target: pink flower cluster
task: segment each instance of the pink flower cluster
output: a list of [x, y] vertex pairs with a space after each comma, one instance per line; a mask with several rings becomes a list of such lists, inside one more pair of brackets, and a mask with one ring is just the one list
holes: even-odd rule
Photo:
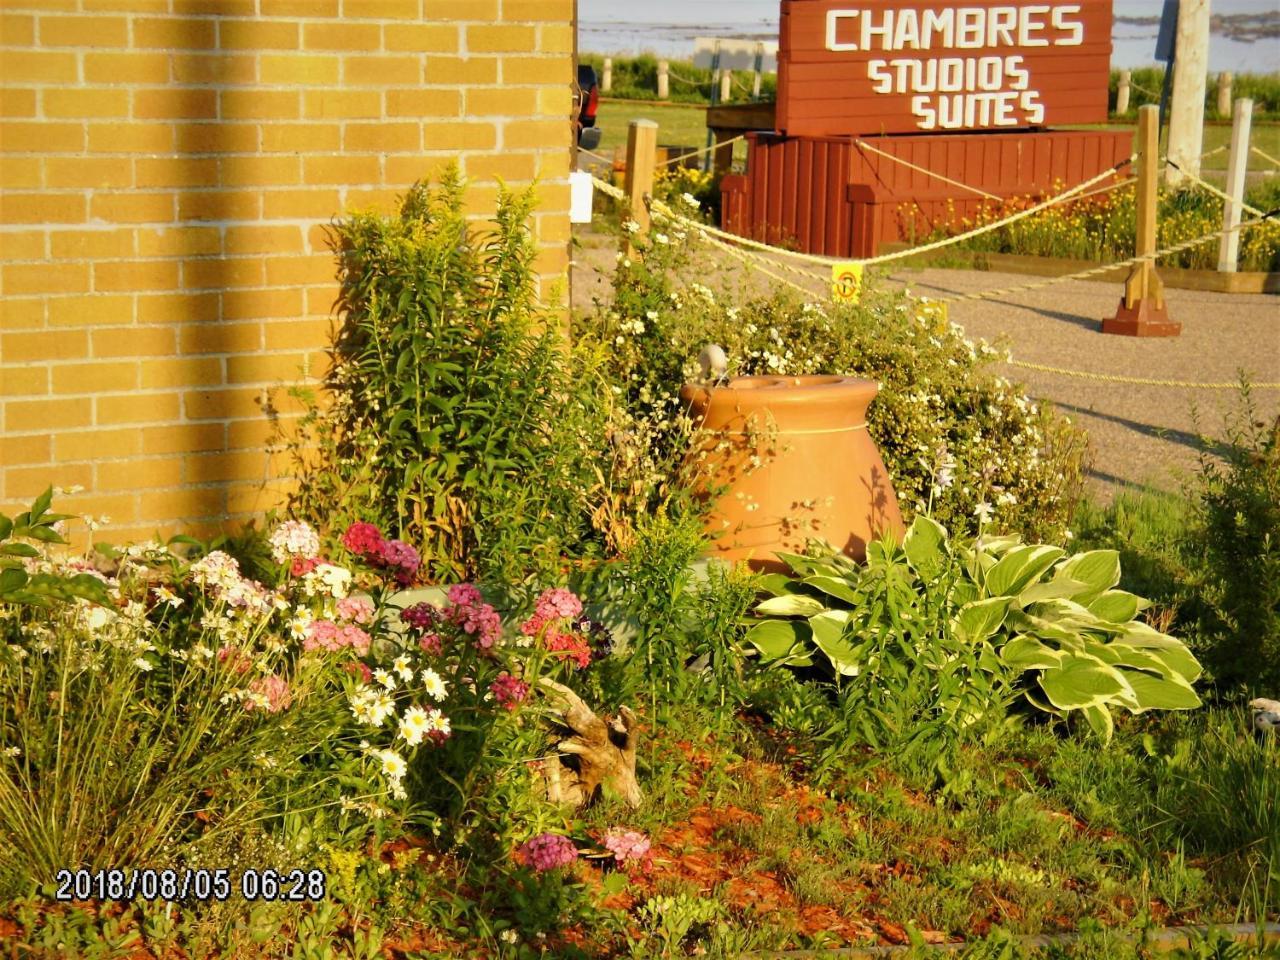
[[[266, 698], [268, 702], [265, 708], [268, 713], [278, 713], [289, 707], [292, 702], [292, 695], [287, 682], [282, 678], [273, 674], [268, 676], [256, 679], [250, 682], [249, 690]], [[244, 702], [245, 710], [252, 711], [259, 705], [251, 699]]]
[[578, 853], [572, 841], [568, 837], [549, 833], [544, 833], [535, 836], [524, 843], [520, 849], [520, 856], [524, 864], [539, 872], [543, 872], [571, 864], [577, 859]]
[[547, 650], [559, 654], [562, 659], [575, 661], [580, 669], [588, 668], [592, 661], [592, 652], [589, 644], [585, 636], [575, 631], [562, 632], [553, 626], [544, 635], [543, 642]]
[[460, 626], [466, 633], [475, 637], [476, 646], [483, 650], [490, 650], [500, 640], [502, 627], [500, 617], [492, 606], [484, 602], [480, 592], [473, 584], [465, 583], [451, 587], [448, 592], [449, 608], [445, 611], [449, 621]]
[[443, 612], [433, 605], [425, 602], [413, 605], [401, 611], [400, 618], [407, 625], [421, 632], [419, 639], [419, 646], [423, 651], [437, 656], [442, 650], [442, 641], [437, 629], [444, 617]]
[[504, 670], [490, 685], [490, 690], [496, 702], [509, 711], [514, 711], [520, 703], [527, 699], [530, 691], [530, 686]]
[[334, 652], [346, 647], [352, 647], [359, 656], [367, 655], [371, 641], [368, 634], [358, 626], [352, 625], [341, 626], [329, 620], [315, 620], [308, 625], [308, 635], [303, 644], [303, 650], [309, 652], [317, 649]]
[[592, 658], [591, 648], [585, 636], [575, 631], [562, 631], [562, 621], [573, 620], [581, 615], [583, 607], [579, 598], [569, 590], [562, 588], [545, 590], [538, 598], [533, 615], [520, 626], [520, 631], [524, 636], [535, 637], [541, 636], [546, 649], [561, 654], [562, 658], [574, 660], [581, 669], [590, 665]]
[[643, 860], [650, 850], [650, 840], [643, 834], [639, 832], [620, 828], [610, 828], [605, 835], [603, 843], [604, 847], [613, 853], [615, 861], [619, 865]]
[[412, 546], [400, 540], [385, 540], [377, 527], [369, 523], [357, 522], [350, 525], [341, 539], [344, 546], [373, 566], [389, 570], [400, 585], [407, 586], [413, 583], [421, 563], [420, 555]]
[[341, 618], [359, 624], [364, 624], [372, 620], [375, 610], [373, 604], [366, 598], [355, 596], [349, 596], [338, 600], [336, 607], [337, 614]]

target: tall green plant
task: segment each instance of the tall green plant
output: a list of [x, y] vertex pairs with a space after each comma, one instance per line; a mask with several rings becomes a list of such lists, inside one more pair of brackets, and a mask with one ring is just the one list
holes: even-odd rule
[[422, 548], [428, 573], [441, 581], [479, 577], [518, 580], [530, 568], [552, 566], [563, 552], [581, 550], [593, 537], [592, 517], [607, 476], [599, 455], [606, 445], [593, 358], [585, 352], [569, 352], [557, 331], [556, 317], [538, 301], [534, 268], [536, 251], [527, 226], [534, 203], [533, 193], [501, 192], [492, 231], [480, 232], [465, 213], [463, 184], [455, 168], [434, 187], [419, 183], [406, 194], [398, 217], [358, 213], [336, 224], [341, 294], [327, 409], [314, 408], [308, 422], [315, 448], [303, 459], [296, 509], [326, 527], [368, 517]]

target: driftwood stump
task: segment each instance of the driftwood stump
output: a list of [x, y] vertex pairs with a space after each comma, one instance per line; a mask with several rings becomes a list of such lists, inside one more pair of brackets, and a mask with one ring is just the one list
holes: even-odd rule
[[559, 726], [564, 737], [557, 746], [562, 755], [542, 760], [542, 771], [546, 782], [548, 799], [578, 808], [591, 802], [605, 783], [618, 792], [629, 806], [637, 808], [644, 798], [635, 775], [636, 748], [638, 733], [636, 716], [628, 707], [621, 707], [617, 717], [599, 717], [570, 689], [546, 677], [538, 682], [552, 696], [561, 702]]

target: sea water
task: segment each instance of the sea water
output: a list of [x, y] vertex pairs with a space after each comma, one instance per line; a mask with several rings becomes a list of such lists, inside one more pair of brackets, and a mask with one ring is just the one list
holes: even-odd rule
[[[692, 57], [695, 36], [777, 40], [779, 0], [645, 0], [579, 0], [579, 46], [585, 52], [630, 54], [648, 51], [676, 58]], [[1209, 64], [1210, 71], [1259, 72], [1280, 72], [1280, 0], [1211, 0], [1214, 16], [1253, 15], [1262, 17], [1270, 35], [1248, 41], [1232, 38], [1217, 31], [1211, 38]], [[1117, 21], [1114, 26], [1112, 64], [1117, 67], [1134, 67], [1153, 64], [1157, 25], [1125, 23]], [[1159, 18], [1162, 0], [1115, 0], [1113, 8], [1117, 18]]]

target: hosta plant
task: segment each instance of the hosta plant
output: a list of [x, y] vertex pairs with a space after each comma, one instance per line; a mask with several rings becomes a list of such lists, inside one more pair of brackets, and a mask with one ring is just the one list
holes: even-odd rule
[[1112, 736], [1112, 707], [1122, 707], [1135, 714], [1154, 709], [1191, 709], [1201, 703], [1192, 686], [1201, 668], [1184, 643], [1135, 618], [1148, 602], [1119, 588], [1120, 568], [1117, 551], [1097, 550], [1070, 555], [1057, 546], [1021, 543], [1018, 537], [985, 535], [951, 539], [943, 526], [922, 515], [913, 522], [902, 544], [871, 543], [865, 567], [839, 555], [803, 556], [780, 554], [794, 574], [764, 578], [772, 597], [758, 604], [755, 612], [764, 617], [745, 637], [767, 662], [828, 668], [837, 676], [868, 684], [868, 696], [884, 695], [885, 682], [903, 662], [922, 663], [934, 673], [932, 696], [935, 712], [951, 721], [965, 725], [995, 711], [1006, 689], [1016, 689], [1036, 708], [1062, 716], [1078, 710], [1104, 741]]

